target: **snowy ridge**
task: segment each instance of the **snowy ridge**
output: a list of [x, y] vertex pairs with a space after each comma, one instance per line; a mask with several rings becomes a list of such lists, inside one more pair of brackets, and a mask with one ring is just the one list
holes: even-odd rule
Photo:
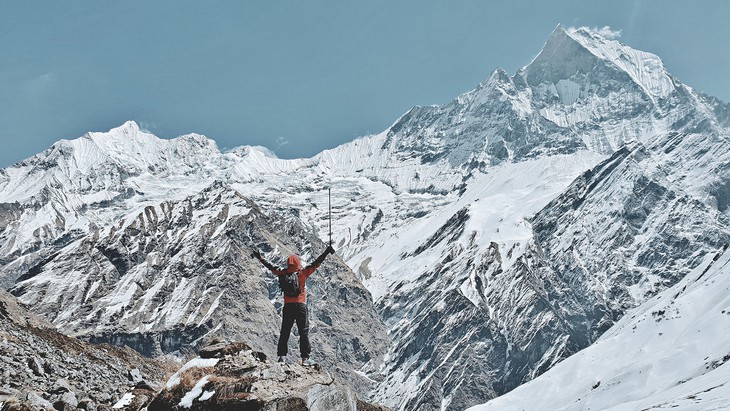
[[569, 28], [566, 33], [597, 56], [609, 61], [631, 76], [634, 81], [643, 88], [646, 93], [654, 99], [665, 98], [674, 90], [674, 82], [665, 69], [663, 63], [659, 57], [653, 54], [628, 47], [615, 40], [607, 39], [585, 28]]

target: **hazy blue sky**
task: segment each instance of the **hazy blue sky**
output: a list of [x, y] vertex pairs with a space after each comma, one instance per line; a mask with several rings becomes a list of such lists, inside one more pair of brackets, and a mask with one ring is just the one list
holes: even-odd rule
[[585, 1], [467, 1], [343, 1], [86, 1], [68, 1], [3, 1], [0, 6], [0, 168], [42, 151], [60, 138], [77, 138], [87, 131], [105, 131], [132, 119], [159, 136], [169, 138], [194, 131], [215, 139], [221, 149], [247, 144], [267, 146], [284, 158], [309, 156], [365, 134], [380, 132], [413, 105], [441, 104], [473, 88], [498, 66], [512, 73], [535, 57], [555, 25], [609, 27], [622, 32], [621, 42], [659, 55], [679, 81], [730, 102], [730, 1]]

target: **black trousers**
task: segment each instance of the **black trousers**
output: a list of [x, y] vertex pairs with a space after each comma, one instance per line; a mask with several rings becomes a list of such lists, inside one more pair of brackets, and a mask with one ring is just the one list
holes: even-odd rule
[[311, 350], [309, 339], [309, 330], [308, 311], [306, 303], [286, 303], [283, 307], [283, 315], [281, 331], [278, 343], [278, 356], [286, 356], [288, 352], [288, 342], [293, 325], [296, 321], [300, 339], [299, 343], [301, 358], [309, 357]]

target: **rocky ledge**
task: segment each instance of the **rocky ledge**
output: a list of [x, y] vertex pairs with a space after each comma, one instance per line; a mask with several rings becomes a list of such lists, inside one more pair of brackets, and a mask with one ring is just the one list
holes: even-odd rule
[[173, 374], [158, 393], [147, 387], [138, 387], [129, 391], [113, 408], [126, 411], [199, 410], [322, 411], [329, 410], [354, 411], [379, 411], [388, 409], [359, 400], [350, 388], [336, 381], [332, 375], [319, 366], [304, 366], [297, 363], [279, 363], [268, 360], [264, 354], [253, 350], [246, 343], [216, 343], [200, 351], [200, 356], [189, 361]]
[[48, 323], [31, 313], [11, 295], [0, 289], [0, 411], [148, 410], [235, 410], [296, 411], [336, 410], [341, 411], [384, 411], [388, 409], [359, 400], [353, 391], [320, 366], [304, 366], [297, 363], [279, 363], [268, 360], [265, 354], [253, 350], [245, 343], [227, 343], [214, 341], [181, 367], [175, 362], [147, 358], [127, 347], [122, 348], [104, 344], [92, 344], [58, 333]]

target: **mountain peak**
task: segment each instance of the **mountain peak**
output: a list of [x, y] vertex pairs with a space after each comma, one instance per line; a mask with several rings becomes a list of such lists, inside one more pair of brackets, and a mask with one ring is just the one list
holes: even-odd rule
[[596, 56], [613, 64], [630, 75], [635, 82], [643, 87], [653, 97], [666, 97], [674, 88], [674, 83], [668, 74], [661, 59], [657, 55], [647, 52], [634, 49], [621, 43], [615, 39], [606, 37], [605, 33], [584, 27], [570, 28], [565, 32]]
[[133, 141], [147, 141], [160, 140], [157, 137], [147, 132], [142, 131], [139, 125], [133, 120], [125, 121], [122, 125], [112, 128], [106, 132], [102, 131], [90, 132], [87, 133], [79, 139], [71, 141], [90, 140], [95, 144], [103, 146], [113, 146], [119, 144], [124, 144]]
[[571, 27], [566, 29], [559, 25], [552, 32], [538, 56], [524, 69], [527, 81], [532, 87], [546, 82], [556, 84], [561, 80], [567, 80], [576, 75], [590, 73], [598, 66], [606, 66], [628, 75], [651, 99], [664, 98], [674, 90], [674, 82], [666, 71], [660, 58], [654, 54], [634, 49], [625, 45], [614, 39], [618, 34], [607, 27], [599, 30], [582, 27], [577, 28]]
[[556, 84], [561, 80], [568, 79], [579, 73], [589, 72], [595, 65], [597, 56], [574, 38], [559, 24], [551, 33], [541, 51], [530, 64], [523, 68], [527, 82], [532, 86], [537, 86], [546, 82]]
[[133, 132], [135, 133], [140, 131], [140, 127], [138, 123], [133, 120], [129, 120], [125, 122], [120, 126], [112, 129], [111, 128], [110, 132], [115, 131], [123, 131]]

